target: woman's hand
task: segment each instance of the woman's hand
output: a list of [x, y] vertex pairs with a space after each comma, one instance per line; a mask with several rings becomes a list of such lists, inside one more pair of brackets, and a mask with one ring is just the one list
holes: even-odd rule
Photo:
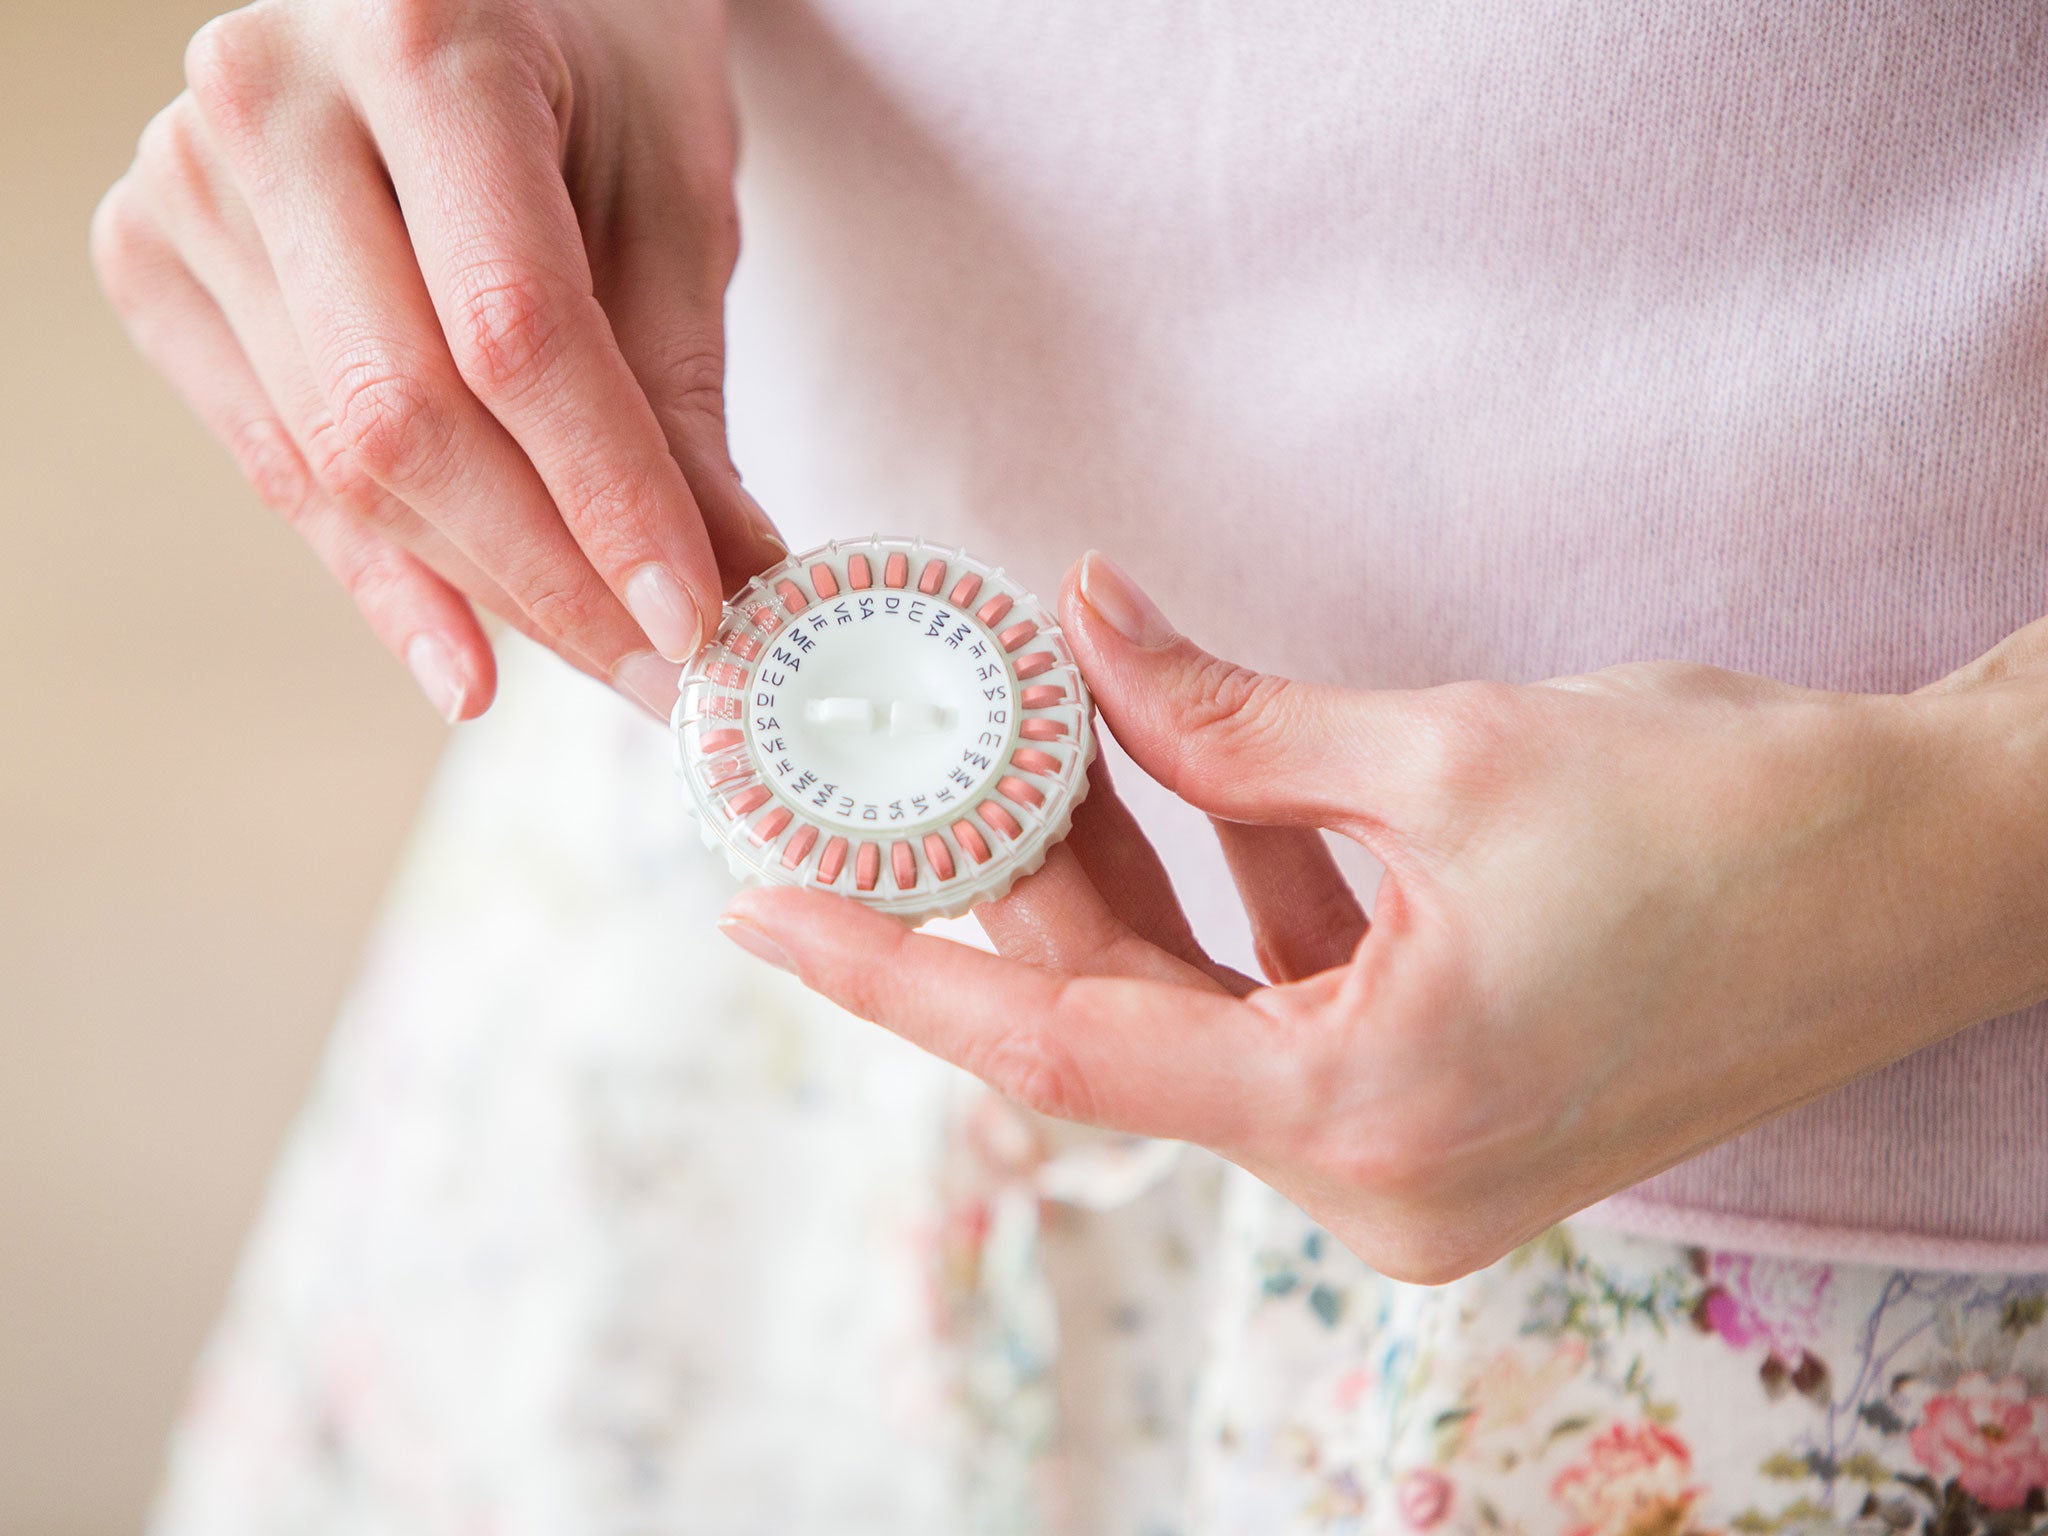
[[717, 621], [723, 585], [780, 557], [782, 547], [730, 464], [723, 425], [723, 293], [738, 250], [721, 0], [264, 0], [203, 27], [186, 54], [188, 88], [145, 129], [135, 162], [95, 215], [92, 252], [104, 285], [141, 348], [228, 447], [259, 494], [302, 532], [448, 719], [480, 713], [494, 692], [494, 662], [473, 606], [480, 605], [665, 714], [682, 659]]
[[[1046, 868], [982, 914], [1002, 957], [922, 936], [846, 900], [792, 889], [749, 890], [731, 903], [727, 933], [829, 996], [1049, 1114], [1208, 1145], [1276, 1186], [1383, 1273], [1431, 1282], [1466, 1273], [1590, 1202], [1975, 1021], [2048, 992], [2048, 722], [2035, 645], [1913, 698], [1830, 695], [1693, 665], [1636, 665], [1535, 686], [1463, 684], [1413, 692], [1349, 692], [1260, 676], [1202, 653], [1105, 561], [1091, 555], [1064, 592], [1063, 620], [1108, 724], [1148, 773], [1216, 818], [1272, 984], [1260, 990], [1201, 956], [1140, 833], [1111, 795], [1092, 795]], [[1386, 868], [1370, 927], [1330, 859], [1318, 828], [1358, 839]]]

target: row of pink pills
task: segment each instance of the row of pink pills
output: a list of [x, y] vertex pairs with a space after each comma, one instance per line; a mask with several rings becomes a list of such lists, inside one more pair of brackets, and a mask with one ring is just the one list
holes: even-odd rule
[[[964, 816], [950, 826], [951, 841], [936, 830], [922, 835], [923, 863], [939, 883], [952, 880], [958, 872], [953, 846], [975, 864], [985, 863], [994, 855], [980, 825]], [[882, 844], [834, 835], [826, 838], [813, 878], [827, 887], [839, 881], [852, 851], [855, 889], [862, 891], [876, 890], [880, 880]], [[920, 877], [918, 847], [905, 838], [888, 843], [890, 873], [898, 891], [915, 890]], [[805, 821], [785, 843], [779, 860], [784, 868], [801, 868], [822, 835], [819, 828]], [[1019, 822], [994, 799], [984, 802], [975, 812], [990, 829], [1013, 840], [1023, 835]], [[757, 841], [768, 844], [788, 826], [791, 816], [786, 808], [778, 808], [749, 829]]]

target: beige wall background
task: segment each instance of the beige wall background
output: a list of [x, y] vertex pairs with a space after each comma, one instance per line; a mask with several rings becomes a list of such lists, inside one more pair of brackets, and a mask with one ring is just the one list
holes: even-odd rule
[[142, 123], [178, 90], [183, 41], [223, 0], [3, 0], [0, 10], [0, 598], [0, 1536], [100, 1536], [139, 1528], [160, 1464], [163, 1437], [261, 1194], [266, 1169], [301, 1095], [444, 731], [315, 564], [244, 489], [222, 455], [135, 357], [96, 295], [85, 257], [86, 226], [99, 193], [125, 166]]

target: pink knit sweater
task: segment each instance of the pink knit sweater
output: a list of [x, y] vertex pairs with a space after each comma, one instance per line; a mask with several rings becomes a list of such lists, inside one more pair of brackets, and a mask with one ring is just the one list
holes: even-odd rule
[[[1209, 647], [1277, 670], [1360, 685], [1551, 676], [1635, 658], [1685, 657], [1845, 690], [1910, 690], [2048, 611], [2048, 27], [2038, 5], [1674, 0], [1423, 0], [1419, 3], [1034, 0], [748, 0], [738, 9], [747, 251], [731, 305], [731, 423], [748, 479], [799, 537], [875, 527], [920, 530], [988, 552], [1045, 589], [1085, 546], [1114, 553]], [[1932, 1265], [2048, 1268], [2048, 1012], [1993, 1021], [1753, 1131], [1595, 1209], [1605, 1220], [1706, 1240]], [[1166, 851], [1200, 909], [1228, 905], [1200, 827], [1173, 823]]]

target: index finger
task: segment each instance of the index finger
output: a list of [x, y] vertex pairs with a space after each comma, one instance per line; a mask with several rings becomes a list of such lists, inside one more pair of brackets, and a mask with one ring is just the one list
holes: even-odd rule
[[913, 934], [897, 921], [845, 898], [787, 887], [743, 891], [729, 906], [720, 927], [744, 948], [793, 970], [808, 985], [852, 1012], [963, 1068], [1029, 1109], [1058, 1118], [1217, 1147], [1245, 1147], [1290, 1119], [1297, 1099], [1268, 1037], [1275, 1021], [1215, 990], [1130, 976], [1079, 976], [1025, 964], [937, 937]]
[[461, 378], [526, 453], [586, 556], [664, 655], [687, 658], [718, 618], [723, 596], [716, 561], [695, 499], [597, 298], [583, 234], [560, 164], [560, 125], [550, 95], [568, 84], [543, 78], [548, 65], [494, 39], [474, 44], [408, 37], [402, 30], [378, 44], [396, 55], [364, 80], [362, 110], [382, 152], [438, 317]]

